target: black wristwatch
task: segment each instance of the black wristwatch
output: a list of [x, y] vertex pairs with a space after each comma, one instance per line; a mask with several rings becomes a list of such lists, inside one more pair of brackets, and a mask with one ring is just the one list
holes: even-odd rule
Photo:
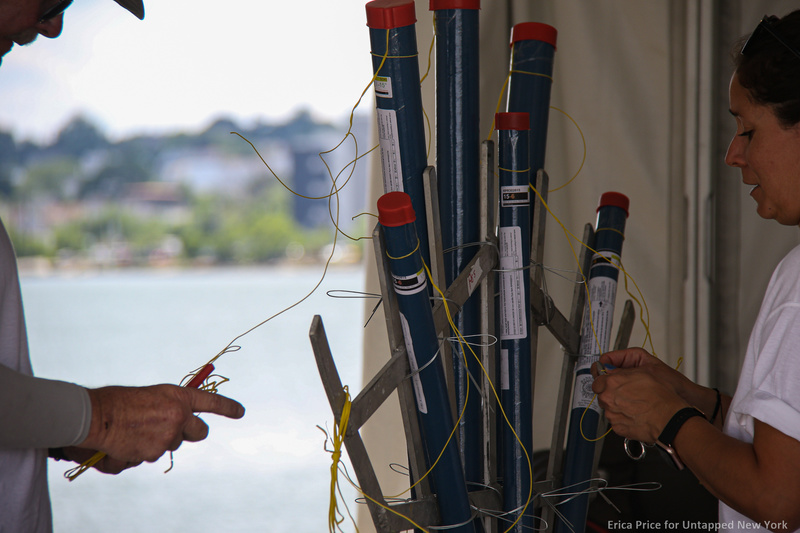
[[666, 452], [679, 471], [685, 468], [678, 455], [672, 445], [677, 433], [686, 421], [693, 417], [698, 416], [705, 418], [705, 414], [695, 407], [687, 407], [677, 411], [666, 425], [656, 441], [656, 445]]

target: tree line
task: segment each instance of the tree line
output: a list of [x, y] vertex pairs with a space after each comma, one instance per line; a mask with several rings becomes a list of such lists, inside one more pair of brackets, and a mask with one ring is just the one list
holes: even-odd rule
[[116, 142], [109, 140], [97, 126], [84, 116], [75, 117], [47, 144], [17, 141], [11, 132], [0, 130], [0, 213], [19, 257], [37, 256], [59, 261], [113, 253], [115, 263], [139, 265], [165, 259], [186, 263], [221, 264], [261, 263], [285, 259], [289, 249], [296, 260], [300, 249], [311, 256], [332, 241], [332, 227], [302, 228], [293, 217], [291, 193], [273, 179], [266, 169], [243, 188], [232, 191], [198, 191], [185, 184], [172, 187], [169, 207], [145, 210], [129, 205], [131, 185], [160, 182], [158, 161], [166, 154], [177, 151], [210, 149], [233, 156], [255, 157], [252, 147], [230, 132], [237, 131], [256, 144], [278, 138], [284, 141], [321, 131], [334, 131], [334, 126], [315, 122], [308, 113], [301, 113], [287, 123], [278, 125], [260, 124], [245, 129], [230, 120], [221, 119], [199, 134], [180, 133], [160, 136], [140, 136]]

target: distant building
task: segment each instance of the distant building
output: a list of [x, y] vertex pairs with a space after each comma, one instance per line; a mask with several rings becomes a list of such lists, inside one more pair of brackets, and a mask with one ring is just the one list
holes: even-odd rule
[[143, 216], [157, 216], [172, 223], [178, 223], [186, 220], [189, 215], [189, 211], [183, 186], [177, 183], [161, 182], [143, 182], [130, 184], [127, 190], [125, 205], [132, 211]]
[[[196, 147], [170, 151], [162, 155], [157, 173], [162, 181], [183, 184], [200, 193], [214, 192], [235, 195], [245, 194], [254, 180], [263, 179], [270, 172], [256, 156], [246, 156], [227, 153], [213, 147]], [[291, 168], [284, 154], [285, 147], [275, 143], [259, 149], [276, 172], [283, 172]]]
[[[354, 226], [352, 218], [366, 210], [367, 178], [367, 168], [366, 159], [362, 159], [353, 164], [356, 157], [363, 154], [370, 149], [367, 145], [369, 120], [365, 117], [357, 114], [354, 118], [352, 133], [356, 136], [358, 152], [352, 138], [348, 138], [335, 151], [322, 154], [325, 164], [320, 158], [320, 153], [332, 149], [342, 140], [346, 129], [342, 128], [334, 131], [292, 139], [291, 146], [294, 163], [293, 188], [302, 196], [321, 199], [311, 200], [296, 195], [293, 202], [294, 219], [305, 228], [331, 226], [331, 217], [338, 218], [338, 226], [346, 232]], [[335, 197], [331, 197], [334, 190], [338, 191]]]

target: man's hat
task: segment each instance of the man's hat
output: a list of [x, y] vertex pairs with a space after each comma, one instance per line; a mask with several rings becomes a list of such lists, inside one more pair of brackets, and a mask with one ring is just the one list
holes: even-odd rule
[[117, 3], [129, 11], [141, 20], [144, 18], [144, 6], [142, 0], [115, 0]]

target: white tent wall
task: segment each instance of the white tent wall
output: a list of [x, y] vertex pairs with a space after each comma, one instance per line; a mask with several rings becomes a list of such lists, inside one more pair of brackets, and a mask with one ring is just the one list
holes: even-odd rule
[[742, 0], [737, 2], [717, 2], [716, 7], [714, 42], [721, 65], [715, 84], [714, 106], [710, 112], [714, 117], [712, 139], [713, 161], [717, 167], [713, 175], [714, 209], [714, 240], [708, 247], [712, 252], [713, 288], [711, 302], [709, 335], [710, 341], [708, 366], [713, 370], [710, 374], [720, 388], [730, 392], [734, 390], [751, 329], [760, 306], [762, 296], [776, 263], [800, 240], [797, 228], [780, 226], [775, 221], [762, 219], [756, 214], [754, 201], [748, 195], [750, 188], [742, 185], [740, 171], [724, 166], [723, 160], [733, 129], [728, 112], [727, 91], [730, 69], [726, 60], [730, 45], [740, 36], [751, 32], [764, 14], [784, 15], [798, 7], [797, 2], [786, 0], [772, 0], [752, 1]]
[[[790, 248], [800, 242], [797, 230], [760, 219], [737, 170], [724, 166], [723, 158], [736, 126], [728, 113], [727, 86], [730, 75], [729, 48], [737, 37], [752, 30], [764, 13], [784, 14], [797, 7], [792, 1], [566, 0], [484, 0], [481, 12], [481, 135], [486, 139], [507, 72], [511, 25], [528, 21], [547, 22], [558, 29], [551, 106], [548, 134], [546, 164], [551, 190], [566, 183], [580, 168], [584, 150], [581, 135], [567, 114], [579, 125], [586, 143], [586, 161], [579, 175], [565, 188], [550, 193], [549, 202], [552, 211], [574, 235], [581, 236], [585, 223], [594, 223], [597, 201], [604, 191], [619, 191], [632, 200], [622, 258], [631, 293], [648, 307], [651, 344], [639, 319], [641, 309], [637, 304], [637, 321], [630, 345], [644, 345], [673, 366], [683, 357], [682, 371], [694, 379], [733, 393], [749, 333], [772, 269]], [[408, 487], [407, 479], [389, 469], [391, 463], [408, 464], [398, 405], [393, 396], [363, 428], [362, 434], [386, 495], [399, 494]], [[543, 331], [538, 344], [534, 413], [534, 448], [549, 448], [553, 428], [557, 385], [563, 351], [550, 335]], [[364, 333], [364, 380], [365, 384], [390, 357], [381, 309]], [[548, 217], [544, 264], [549, 268], [575, 271], [576, 265], [568, 241], [553, 217]], [[416, 0], [421, 73], [425, 73], [432, 29], [428, 0]], [[572, 283], [548, 271], [546, 288], [565, 315], [571, 303]], [[423, 85], [423, 103], [432, 123], [435, 116], [433, 71]], [[370, 205], [374, 206], [382, 191], [379, 162], [373, 157]], [[379, 292], [374, 257], [367, 251], [367, 292]], [[359, 506], [359, 530], [372, 531], [372, 524], [365, 506]], [[627, 296], [621, 280], [617, 301], [617, 316]], [[366, 302], [365, 309], [370, 314], [375, 303]], [[435, 149], [431, 149], [430, 164], [435, 165]]]

